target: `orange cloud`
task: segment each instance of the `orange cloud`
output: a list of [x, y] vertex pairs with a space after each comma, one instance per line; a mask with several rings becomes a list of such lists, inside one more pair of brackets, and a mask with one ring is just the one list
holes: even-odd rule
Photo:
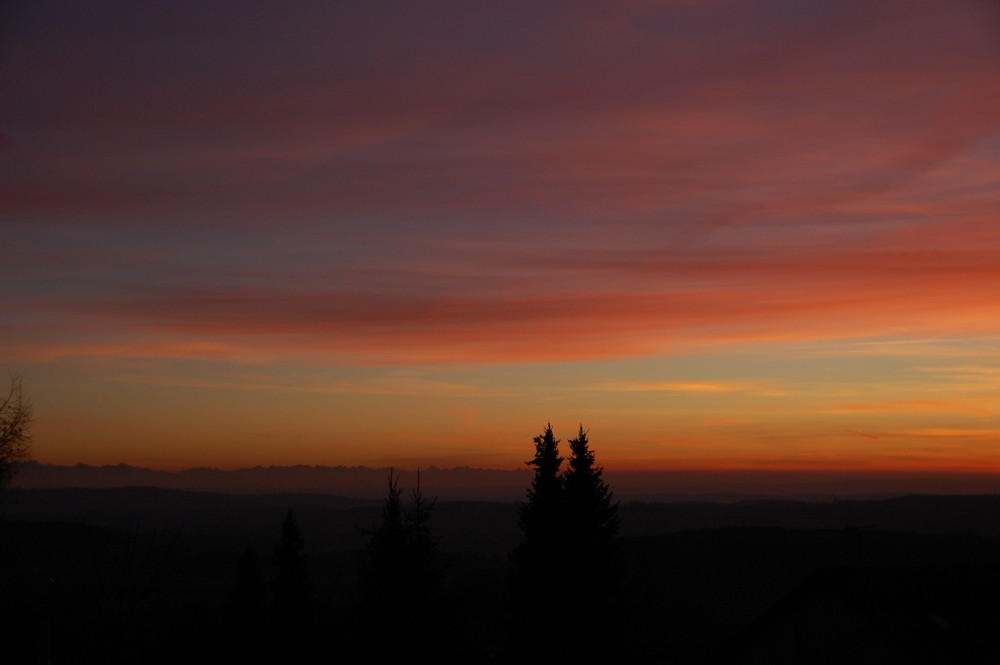
[[[98, 384], [135, 413], [159, 412], [159, 391], [181, 403], [187, 389], [226, 395], [225, 427], [185, 430], [185, 454], [268, 455], [263, 426], [240, 431], [240, 415], [263, 412], [270, 396], [315, 424], [295, 455], [406, 456], [398, 423], [421, 421], [415, 439], [440, 453], [475, 455], [459, 427], [474, 422], [501, 459], [516, 459], [497, 414], [503, 410], [542, 420], [552, 408], [571, 423], [582, 409], [610, 420], [639, 419], [637, 441], [615, 441], [611, 458], [722, 466], [995, 464], [985, 445], [993, 430], [990, 368], [999, 333], [1000, 86], [996, 4], [974, 1], [885, 0], [812, 3], [793, 9], [783, 2], [472, 3], [442, 0], [382, 12], [365, 3], [318, 4], [280, 11], [254, 0], [238, 15], [201, 2], [164, 23], [140, 0], [96, 14], [71, 3], [25, 13], [5, 37], [0, 149], [4, 287], [0, 292], [0, 361], [37, 368], [60, 405], [89, 398], [68, 386]], [[804, 373], [798, 362], [823, 356], [908, 370], [884, 382], [871, 369], [856, 384]], [[354, 400], [340, 412], [355, 446], [322, 448], [333, 435], [316, 412]], [[137, 417], [116, 450], [150, 439], [168, 447], [176, 437]], [[683, 372], [652, 372], [614, 360], [691, 357]], [[536, 385], [529, 366], [563, 364], [566, 373], [523, 396], [512, 385]], [[772, 357], [771, 365], [730, 372], [727, 353]], [[431, 364], [474, 368], [488, 378], [424, 375]], [[96, 419], [87, 445], [104, 446]], [[455, 406], [469, 394], [490, 402]]]

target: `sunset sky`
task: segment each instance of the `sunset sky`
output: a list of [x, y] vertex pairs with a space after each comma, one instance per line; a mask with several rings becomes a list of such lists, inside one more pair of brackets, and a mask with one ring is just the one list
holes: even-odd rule
[[35, 405], [34, 457], [45, 463], [132, 464], [167, 469], [285, 464], [519, 467], [532, 455], [531, 439], [550, 421], [565, 441], [582, 421], [603, 465], [621, 469], [784, 468], [1000, 472], [1000, 2], [981, 0], [502, 2], [101, 2], [4, 2], [0, 19], [0, 371], [20, 373]]

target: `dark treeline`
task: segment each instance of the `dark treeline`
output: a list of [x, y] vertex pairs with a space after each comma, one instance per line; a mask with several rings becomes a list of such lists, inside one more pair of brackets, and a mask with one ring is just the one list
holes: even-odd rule
[[576, 438], [569, 442], [571, 453], [567, 470], [560, 471], [563, 460], [550, 424], [535, 440], [535, 457], [529, 463], [535, 471], [527, 502], [520, 508], [518, 517], [523, 539], [512, 552], [508, 606], [508, 615], [513, 621], [507, 646], [526, 650], [545, 660], [554, 661], [565, 658], [601, 660], [620, 648], [621, 638], [616, 625], [621, 609], [620, 543], [618, 536], [618, 504], [612, 502], [612, 493], [602, 478], [602, 468], [595, 465], [595, 457], [582, 424]]
[[[970, 507], [983, 506], [980, 535], [890, 532], [873, 528], [866, 518], [880, 519], [895, 502], [850, 503], [838, 514], [850, 519], [838, 528], [696, 528], [672, 532], [662, 520], [685, 521], [698, 506], [638, 504], [618, 506], [582, 427], [562, 451], [550, 425], [534, 441], [531, 485], [517, 509], [496, 504], [438, 504], [419, 484], [406, 489], [390, 470], [383, 500], [358, 525], [350, 547], [325, 532], [325, 517], [306, 502], [270, 512], [260, 528], [245, 526], [243, 542], [201, 531], [194, 523], [174, 530], [133, 524], [120, 528], [0, 518], [0, 623], [8, 635], [0, 661], [7, 663], [391, 663], [407, 658], [438, 663], [607, 662], [812, 662], [802, 654], [823, 655], [827, 662], [984, 662], [998, 650], [983, 637], [1000, 615], [992, 598], [1000, 597], [1000, 549], [991, 500], [910, 499], [913, 509], [927, 514], [961, 504], [968, 524]], [[741, 506], [740, 511], [779, 509], [802, 525], [808, 514], [824, 515], [832, 506], [758, 503]], [[621, 536], [627, 520], [652, 525], [645, 535]], [[509, 530], [511, 538], [475, 544], [467, 541]]]

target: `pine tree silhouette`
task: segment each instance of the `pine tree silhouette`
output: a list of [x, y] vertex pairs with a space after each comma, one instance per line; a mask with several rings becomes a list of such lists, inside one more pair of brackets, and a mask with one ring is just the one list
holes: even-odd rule
[[534, 458], [525, 464], [536, 467], [531, 487], [527, 493], [527, 501], [519, 508], [519, 524], [524, 538], [511, 555], [514, 571], [515, 592], [529, 591], [552, 577], [560, 565], [564, 554], [565, 516], [565, 504], [563, 498], [563, 481], [559, 471], [563, 459], [558, 452], [558, 440], [554, 438], [550, 422], [541, 435], [534, 437], [535, 449]]
[[366, 531], [369, 537], [366, 550], [366, 559], [362, 567], [361, 576], [364, 589], [364, 601], [375, 608], [389, 607], [393, 601], [393, 595], [400, 587], [405, 576], [406, 562], [406, 537], [405, 519], [401, 497], [402, 491], [398, 485], [398, 478], [391, 468], [388, 475], [388, 493], [382, 507], [381, 522], [377, 529]]
[[424, 498], [419, 485], [419, 470], [417, 487], [411, 491], [409, 509], [403, 507], [402, 496], [403, 491], [398, 485], [398, 478], [390, 468], [388, 483], [388, 494], [383, 504], [381, 525], [368, 533], [367, 559], [361, 573], [370, 600], [382, 605], [405, 598], [409, 602], [425, 601], [433, 591], [437, 581], [437, 541], [432, 535], [430, 517], [436, 501]]
[[[360, 614], [362, 635], [392, 652], [405, 650], [412, 655], [430, 655], [423, 652], [435, 647], [429, 641], [436, 613], [432, 602], [439, 582], [437, 543], [430, 526], [430, 517], [435, 501], [424, 498], [419, 486], [410, 493], [410, 508], [404, 509], [398, 478], [390, 468], [387, 496], [383, 504], [381, 523], [377, 529], [367, 531], [369, 538], [361, 573], [362, 591]], [[384, 662], [383, 654], [361, 653], [356, 655], [362, 662]]]
[[231, 597], [232, 602], [237, 614], [246, 619], [251, 619], [258, 617], [265, 604], [266, 598], [266, 592], [263, 582], [261, 568], [255, 550], [248, 544], [237, 565], [236, 582]]
[[[618, 555], [618, 503], [613, 501], [613, 494], [602, 478], [603, 468], [595, 465], [595, 454], [589, 447], [586, 430], [580, 425], [578, 436], [569, 442], [571, 450], [568, 468], [563, 477], [566, 502], [567, 524], [567, 536], [570, 550], [583, 569], [590, 571], [590, 575], [598, 574], [603, 578], [613, 577]], [[610, 579], [600, 580], [607, 583]]]
[[416, 488], [411, 491], [409, 508], [405, 512], [405, 529], [409, 572], [408, 589], [415, 602], [426, 602], [434, 595], [440, 580], [437, 550], [438, 540], [433, 536], [430, 524], [431, 513], [436, 503], [436, 499], [428, 500], [423, 495], [420, 486], [420, 472], [418, 468]]
[[[537, 661], [594, 662], [608, 660], [613, 651], [618, 632], [615, 616], [615, 606], [620, 574], [620, 542], [618, 538], [618, 507], [590, 448], [586, 430], [581, 425], [577, 437], [570, 441], [571, 454], [566, 472], [560, 474], [561, 458], [550, 423], [535, 439], [535, 456], [527, 464], [535, 468], [532, 485], [519, 512], [519, 524], [524, 538], [511, 554], [511, 608], [518, 650], [533, 653]], [[580, 625], [593, 628], [581, 633]], [[559, 639], [559, 633], [565, 633], [566, 639]]]
[[605, 660], [619, 645], [615, 644], [620, 631], [619, 612], [615, 604], [619, 595], [621, 579], [621, 554], [618, 533], [618, 503], [613, 501], [613, 494], [602, 478], [603, 468], [596, 465], [594, 452], [590, 449], [586, 431], [581, 424], [577, 436], [569, 442], [571, 453], [563, 479], [567, 521], [566, 536], [567, 556], [564, 567], [564, 601], [568, 607], [587, 612], [589, 621], [600, 628], [583, 640], [570, 640], [566, 646], [566, 656], [579, 662], [595, 662]]
[[304, 561], [304, 542], [291, 510], [289, 510], [283, 523], [281, 540], [275, 548], [272, 559], [274, 570], [274, 576], [272, 580], [272, 592], [271, 605], [274, 612], [278, 617], [291, 618], [301, 617], [305, 612], [311, 587], [307, 577]]
[[267, 600], [267, 592], [264, 584], [260, 565], [255, 550], [248, 544], [240, 558], [237, 566], [235, 586], [230, 596], [233, 613], [231, 619], [228, 648], [230, 653], [230, 657], [234, 662], [249, 663], [262, 662], [263, 653], [270, 645], [264, 637], [264, 610]]
[[527, 502], [520, 506], [518, 519], [523, 538], [510, 555], [511, 564], [509, 609], [514, 638], [518, 643], [518, 649], [531, 653], [538, 662], [553, 661], [558, 659], [560, 639], [552, 633], [559, 634], [567, 618], [565, 608], [558, 600], [558, 588], [562, 579], [561, 572], [566, 559], [566, 525], [562, 478], [558, 471], [563, 460], [558, 451], [558, 440], [554, 438], [550, 422], [542, 433], [534, 438], [535, 455], [527, 464], [535, 468], [531, 487], [527, 493]]

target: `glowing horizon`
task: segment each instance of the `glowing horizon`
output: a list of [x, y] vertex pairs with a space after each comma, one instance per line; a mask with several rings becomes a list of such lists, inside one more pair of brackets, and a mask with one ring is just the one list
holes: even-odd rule
[[22, 374], [36, 407], [34, 457], [48, 463], [132, 464], [164, 469], [282, 464], [518, 467], [530, 456], [531, 438], [550, 420], [564, 441], [583, 423], [603, 465], [623, 469], [813, 469], [1000, 473], [1000, 78], [1000, 7], [983, 2], [843, 1], [796, 8], [774, 0], [708, 3], [635, 1], [587, 7], [571, 2], [480, 7], [452, 1], [277, 9], [264, 3], [237, 12], [182, 2], [167, 17], [145, 3], [109, 3], [100, 16], [70, 2], [15, 4], [0, 66], [9, 93], [0, 100], [0, 258], [5, 269], [0, 295], [0, 366]]

